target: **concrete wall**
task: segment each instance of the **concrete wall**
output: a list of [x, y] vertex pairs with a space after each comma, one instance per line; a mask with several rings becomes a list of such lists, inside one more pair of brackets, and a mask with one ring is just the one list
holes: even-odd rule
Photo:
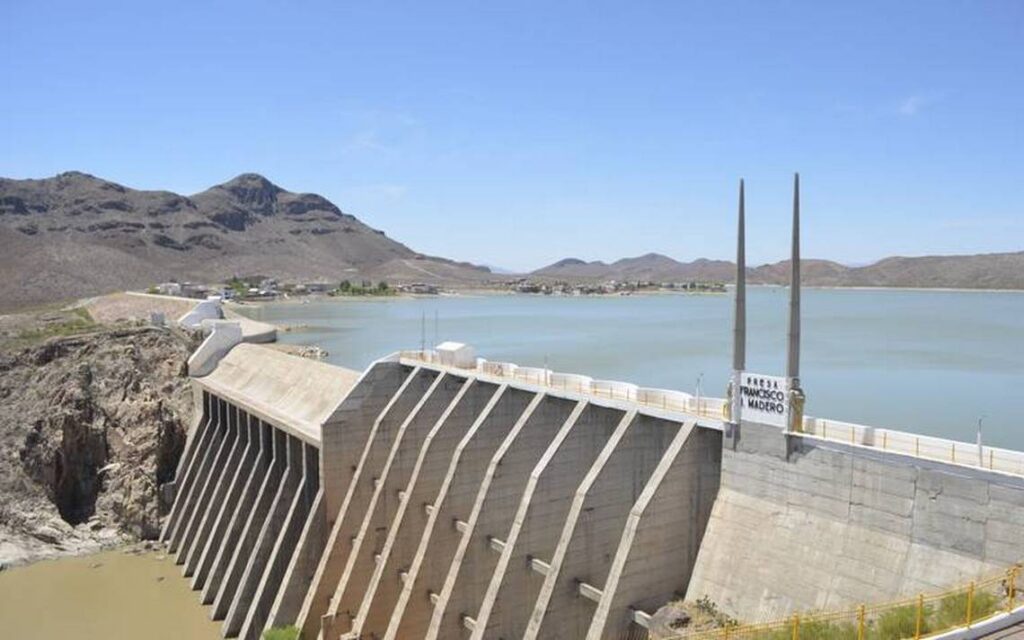
[[[438, 494], [452, 464], [456, 463], [460, 454], [459, 447], [478, 433], [485, 424], [492, 426], [498, 416], [508, 414], [508, 401], [502, 402], [506, 398], [513, 398], [513, 394], [506, 395], [507, 387], [472, 381], [472, 387], [459, 401], [457, 406], [438, 423], [421, 448], [413, 471], [405, 489], [400, 491], [400, 505], [389, 526], [388, 537], [379, 553], [380, 560], [375, 573], [365, 591], [354, 631], [366, 635], [383, 636], [390, 621], [394, 606], [409, 574], [410, 567], [432, 511], [439, 507]], [[509, 425], [515, 416], [504, 421]]]
[[[315, 637], [321, 630], [321, 616], [327, 614], [332, 597], [346, 565], [359, 519], [364, 512], [373, 488], [373, 481], [379, 474], [398, 428], [422, 402], [439, 377], [435, 372], [417, 369], [411, 372], [401, 372], [402, 382], [375, 416], [374, 409], [386, 394], [372, 394], [372, 398], [364, 396], [362, 384], [341, 404], [323, 430], [324, 443], [321, 464], [324, 483], [326, 511], [330, 535], [297, 619], [297, 625], [307, 637]], [[370, 372], [387, 378], [394, 375], [391, 365], [380, 365]]]
[[601, 590], [586, 638], [623, 638], [632, 629], [633, 611], [652, 613], [662, 604], [685, 592], [695, 564], [719, 490], [721, 451], [721, 432], [696, 427], [692, 421], [679, 428], [626, 518], [622, 534], [607, 570], [607, 577], [594, 583]]
[[1024, 558], [1024, 478], [801, 436], [784, 436], [777, 428], [745, 423], [740, 431], [735, 450], [724, 448], [721, 487], [687, 595], [690, 600], [707, 595], [726, 611], [742, 619], [773, 617], [797, 610], [830, 608], [936, 591], [1003, 568]]
[[197, 416], [176, 480], [176, 498], [161, 536], [227, 636], [257, 639], [266, 627], [297, 624], [308, 638], [570, 638], [611, 639], [640, 633], [649, 615], [670, 599], [707, 597], [741, 620], [782, 616], [799, 609], [824, 609], [937, 590], [1001, 568], [1024, 557], [1024, 478], [799, 435], [752, 423], [726, 433], [676, 409], [682, 398], [671, 392], [556, 375], [563, 389], [537, 386], [529, 369], [519, 378], [395, 359], [377, 362], [360, 376], [241, 344], [195, 383]]
[[548, 562], [554, 552], [571, 504], [573, 494], [588, 471], [613, 436], [618, 439], [634, 417], [624, 412], [588, 404], [575, 422], [567, 425], [549, 447], [530, 475], [511, 527], [503, 536], [505, 545], [475, 622], [472, 638], [497, 637], [523, 637], [529, 616], [523, 614], [532, 610], [544, 579], [531, 564], [534, 559]]
[[[446, 535], [447, 540], [459, 539], [450, 567], [445, 568], [442, 562], [435, 570], [439, 573], [447, 568], [442, 588], [439, 593], [425, 637], [430, 638], [460, 637], [465, 630], [463, 616], [475, 617], [480, 607], [501, 553], [495, 549], [494, 540], [505, 540], [531, 472], [556, 436], [583, 411], [586, 403], [575, 403], [561, 398], [545, 397], [520, 428], [510, 433], [490, 461], [468, 516], [462, 511], [462, 520], [468, 522], [465, 532]], [[422, 594], [428, 601], [423, 606], [430, 602], [429, 594]], [[414, 618], [409, 624], [416, 625]]]
[[388, 526], [400, 501], [397, 493], [407, 484], [424, 440], [431, 429], [453, 405], [457, 395], [468, 391], [471, 384], [467, 379], [441, 373], [435, 380], [411, 414], [397, 429], [389, 449], [372, 452], [371, 457], [376, 458], [386, 455], [378, 475], [360, 480], [361, 496], [365, 496], [364, 508], [355, 510], [349, 509], [343, 525], [346, 537], [352, 541], [346, 562], [332, 600], [330, 613], [334, 617], [324, 637], [339, 635], [350, 629], [362, 599], [362, 592], [371, 579], [376, 563], [376, 559], [386, 539]]
[[520, 431], [543, 400], [543, 395], [507, 388], [482, 422], [460, 444], [446, 472], [442, 486], [432, 503], [420, 539], [384, 635], [389, 638], [424, 637], [434, 606], [430, 595], [442, 593], [445, 578], [451, 566], [471, 516], [474, 501], [483, 483], [493, 456], [514, 433]]
[[534, 607], [524, 639], [565, 637], [585, 637], [597, 604], [589, 598], [580, 598], [580, 582], [601, 589], [607, 579], [610, 562], [594, 560], [612, 558], [621, 539], [628, 515], [682, 425], [646, 416], [631, 414], [624, 431], [613, 436], [576, 490], [569, 515], [566, 519], [557, 545], [549, 561], [550, 568]]

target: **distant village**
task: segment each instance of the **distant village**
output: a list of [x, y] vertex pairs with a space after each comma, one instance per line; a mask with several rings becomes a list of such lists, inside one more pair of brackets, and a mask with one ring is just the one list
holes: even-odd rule
[[565, 281], [546, 282], [523, 278], [505, 281], [504, 287], [523, 294], [560, 295], [582, 296], [589, 295], [628, 295], [634, 293], [647, 293], [661, 291], [687, 293], [724, 293], [726, 288], [724, 283], [712, 282], [665, 282], [643, 281], [623, 281], [611, 280], [599, 283], [585, 283]]
[[346, 279], [338, 283], [316, 282], [301, 283], [279, 282], [275, 278], [259, 277], [240, 278], [236, 277], [224, 283], [211, 285], [188, 282], [165, 282], [151, 287], [148, 292], [154, 294], [202, 299], [215, 294], [226, 300], [249, 301], [261, 301], [310, 296], [323, 296], [374, 297], [404, 294], [419, 295], [436, 295], [442, 292], [436, 285], [422, 283], [401, 284], [393, 286], [385, 281], [374, 282], [366, 280], [355, 282]]
[[[226, 300], [247, 301], [264, 301], [312, 296], [345, 297], [379, 297], [401, 295], [437, 295], [454, 292], [429, 283], [406, 283], [393, 285], [385, 281], [374, 282], [367, 280], [354, 281], [344, 280], [339, 283], [317, 282], [298, 283], [280, 282], [273, 278], [258, 276], [244, 278], [236, 277], [224, 283], [211, 285], [188, 282], [164, 282], [151, 287], [148, 292], [154, 294], [202, 299], [215, 294]], [[686, 293], [725, 293], [725, 283], [709, 282], [608, 281], [597, 283], [585, 283], [565, 281], [544, 281], [527, 278], [514, 278], [505, 281], [485, 283], [480, 288], [523, 294], [575, 296], [614, 295], [629, 295], [635, 293], [669, 292]]]

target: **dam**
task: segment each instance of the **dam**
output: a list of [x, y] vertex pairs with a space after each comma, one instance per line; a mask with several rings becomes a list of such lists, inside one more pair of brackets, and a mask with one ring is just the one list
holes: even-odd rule
[[967, 629], [970, 638], [1024, 621], [1015, 568], [1024, 557], [1024, 453], [804, 416], [799, 371], [799, 302], [798, 199], [795, 203], [790, 338], [786, 377], [758, 376], [745, 369], [744, 224], [741, 192], [732, 386], [724, 400], [483, 359], [465, 344], [449, 343], [386, 355], [359, 373], [251, 344], [232, 321], [212, 322], [209, 335], [190, 360], [196, 415], [172, 490], [175, 497], [161, 537], [226, 637], [259, 638], [267, 628], [296, 626], [305, 638], [590, 638], [646, 638], [657, 611], [669, 602], [706, 600], [744, 622], [916, 597], [980, 579], [1007, 570], [1007, 612]]

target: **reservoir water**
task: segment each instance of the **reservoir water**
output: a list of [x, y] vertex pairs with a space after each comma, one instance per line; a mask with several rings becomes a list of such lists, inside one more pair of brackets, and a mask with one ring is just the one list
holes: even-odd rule
[[[456, 340], [474, 345], [481, 357], [556, 370], [694, 392], [699, 382], [705, 395], [723, 397], [731, 366], [732, 295], [665, 295], [606, 297], [496, 295], [377, 299], [321, 299], [308, 302], [272, 304], [247, 310], [252, 317], [296, 328], [280, 334], [281, 342], [319, 345], [329, 352], [328, 361], [360, 370], [377, 358], [400, 349], [419, 349], [424, 332], [428, 346], [439, 340]], [[804, 289], [802, 379], [810, 415], [974, 442], [979, 418], [985, 444], [1024, 450], [1024, 293], [898, 290]], [[769, 374], [785, 373], [788, 292], [785, 288], [753, 287], [748, 292], [748, 370]]]

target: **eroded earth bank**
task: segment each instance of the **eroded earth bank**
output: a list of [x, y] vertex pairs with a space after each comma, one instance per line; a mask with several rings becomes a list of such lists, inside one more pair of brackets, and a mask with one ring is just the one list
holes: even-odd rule
[[86, 553], [129, 542], [156, 538], [165, 506], [160, 487], [174, 476], [192, 413], [185, 363], [196, 339], [178, 331], [122, 322], [112, 326], [94, 324], [88, 312], [80, 310], [0, 317], [0, 564], [1, 568], [57, 556]]

